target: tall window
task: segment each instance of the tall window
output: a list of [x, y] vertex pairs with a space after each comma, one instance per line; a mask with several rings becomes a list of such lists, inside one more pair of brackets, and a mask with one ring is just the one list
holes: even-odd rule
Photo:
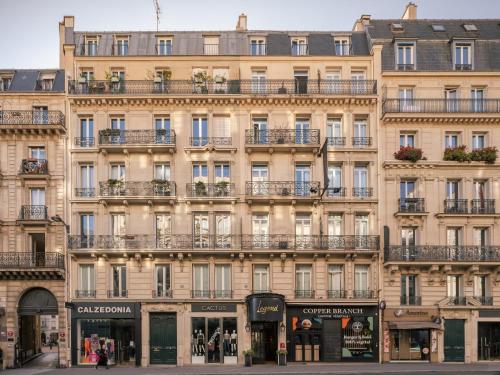
[[30, 191], [30, 205], [35, 206], [45, 206], [45, 189], [41, 188], [31, 188]]
[[228, 182], [230, 181], [230, 164], [228, 163], [217, 163], [214, 165], [215, 183]]
[[489, 245], [489, 228], [487, 227], [474, 227], [473, 230], [473, 245], [476, 246], [484, 248], [485, 247]]
[[358, 298], [371, 298], [369, 290], [369, 265], [355, 265], [355, 273], [354, 277], [355, 285], [354, 295]]
[[48, 107], [46, 106], [33, 106], [33, 123], [36, 124], [48, 124], [48, 119], [49, 121], [48, 115]]
[[306, 196], [310, 195], [311, 191], [311, 169], [310, 165], [303, 165], [299, 164], [295, 166], [295, 195], [300, 196]]
[[398, 70], [414, 70], [415, 60], [414, 58], [415, 54], [415, 43], [403, 42], [399, 42], [396, 46], [396, 62]]
[[355, 237], [356, 235], [355, 242], [356, 240], [355, 246], [358, 248], [368, 248], [369, 246], [368, 240], [369, 226], [369, 222], [368, 215], [362, 214], [355, 214]]
[[215, 216], [215, 221], [216, 229], [215, 227], [216, 234], [215, 243], [215, 247], [220, 248], [231, 248], [231, 225], [230, 214], [226, 213], [217, 213]]
[[370, 144], [368, 136], [368, 128], [366, 120], [359, 120], [359, 119], [354, 121], [354, 132], [353, 145], [357, 147], [360, 147], [369, 146]]
[[80, 196], [94, 196], [95, 192], [94, 175], [94, 166], [91, 164], [84, 164], [80, 166], [80, 186], [81, 192]]
[[472, 148], [475, 149], [481, 149], [486, 147], [485, 142], [485, 134], [483, 133], [473, 133], [472, 138]]
[[341, 76], [341, 71], [339, 70], [330, 70], [326, 72], [325, 76], [325, 80], [322, 86], [323, 87], [325, 88], [325, 92], [329, 94], [337, 94], [342, 93], [343, 87], [342, 89]]
[[463, 287], [462, 276], [460, 275], [447, 275], [447, 296], [451, 298], [455, 298], [461, 296], [463, 296]]
[[162, 265], [155, 265], [155, 281], [156, 287], [154, 291], [156, 297], [171, 297], [171, 266], [168, 264], [164, 264]]
[[115, 55], [123, 56], [128, 55], [129, 43], [128, 38], [116, 38], [115, 51]]
[[454, 56], [455, 62], [455, 70], [472, 70], [472, 56], [471, 52], [472, 48], [470, 43], [455, 43], [455, 52]]
[[416, 305], [420, 304], [417, 291], [417, 275], [410, 275], [401, 275], [401, 305]]
[[218, 55], [219, 53], [219, 37], [215, 36], [213, 37], [204, 37], [204, 54], [207, 55]]
[[253, 293], [268, 292], [270, 291], [269, 286], [269, 266], [261, 264], [254, 264], [253, 269]]
[[306, 144], [310, 143], [310, 120], [306, 118], [297, 118], [295, 124], [296, 134], [296, 138], [295, 143], [298, 144]]
[[354, 196], [359, 197], [369, 196], [368, 181], [368, 166], [355, 166], [354, 171]]
[[338, 56], [345, 56], [350, 55], [351, 51], [350, 50], [350, 42], [349, 38], [334, 38], [335, 54]]
[[305, 55], [307, 54], [307, 40], [304, 38], [293, 38], [291, 42], [292, 51], [292, 55], [296, 56]]
[[261, 93], [263, 94], [267, 92], [267, 83], [266, 85], [267, 78], [266, 71], [262, 71], [258, 70], [260, 71], [252, 71], [251, 79], [251, 83], [252, 93]]
[[310, 265], [298, 264], [300, 265], [296, 265], [295, 277], [296, 297], [312, 297], [312, 266]]
[[483, 88], [472, 88], [471, 91], [471, 108], [473, 112], [483, 112], [484, 110], [485, 99], [484, 90]]
[[194, 117], [192, 125], [192, 146], [204, 146], [208, 144], [208, 125], [207, 118], [203, 117]]
[[206, 298], [210, 296], [210, 292], [209, 265], [207, 264], [193, 264], [193, 284], [192, 297], [202, 297]]
[[201, 182], [206, 183], [207, 183], [208, 179], [208, 168], [206, 164], [204, 163], [193, 163], [192, 167], [192, 171], [193, 183]]
[[343, 218], [342, 214], [332, 214], [328, 215], [328, 235], [331, 236], [341, 236], [343, 233]]
[[346, 195], [342, 186], [342, 165], [328, 165], [328, 196], [336, 196], [338, 197]]
[[231, 281], [231, 264], [215, 264], [215, 298], [232, 298]]
[[458, 180], [447, 180], [446, 185], [446, 189], [447, 199], [451, 200], [455, 200], [459, 199], [460, 195], [460, 181]]
[[455, 246], [460, 246], [461, 242], [461, 231], [462, 231], [461, 227], [448, 227], [446, 231], [447, 237], [447, 245], [450, 246], [457, 247]]
[[255, 56], [256, 55], [266, 55], [266, 47], [265, 40], [260, 38], [256, 38], [258, 39], [251, 39], [250, 42], [250, 54]]
[[127, 297], [127, 284], [126, 265], [121, 264], [119, 265], [112, 265], [112, 297]]
[[193, 247], [198, 248], [209, 248], [209, 219], [207, 213], [194, 213], [193, 218]]
[[96, 289], [95, 284], [95, 279], [94, 264], [79, 264], [79, 290], [77, 294], [82, 297], [95, 297], [95, 293]]
[[93, 214], [80, 214], [80, 226], [81, 244], [80, 244], [82, 248], [92, 248], [94, 244], [94, 224], [95, 222]]
[[327, 273], [328, 281], [327, 279], [328, 285], [328, 297], [333, 298], [344, 298], [344, 279], [343, 266], [335, 264], [336, 265], [328, 265], [328, 275]]
[[253, 248], [269, 248], [269, 218], [268, 214], [254, 214], [252, 218], [252, 226]]
[[214, 143], [222, 145], [226, 145], [230, 144], [231, 130], [231, 124], [229, 116], [213, 116], [213, 127]]
[[401, 245], [405, 247], [410, 248], [414, 247], [416, 244], [416, 228], [412, 227], [402, 227], [401, 232]]
[[171, 243], [171, 237], [172, 219], [170, 214], [156, 214], [155, 219], [156, 240], [157, 244], [157, 248], [170, 248], [172, 244]]
[[79, 142], [77, 142], [80, 147], [93, 147], [95, 142], [94, 141], [94, 123], [93, 118], [81, 118], [80, 121], [80, 138]]
[[253, 118], [252, 120], [253, 142], [251, 143], [258, 144], [267, 144], [268, 142], [268, 134], [267, 119], [265, 118]]
[[123, 164], [111, 164], [110, 169], [110, 179], [122, 181], [126, 180], [125, 179], [125, 165]]
[[447, 88], [446, 90], [445, 88], [446, 109], [447, 112], [457, 112], [459, 108], [458, 95], [458, 90], [455, 88]]
[[489, 279], [488, 275], [475, 275], [474, 278], [474, 296], [475, 298], [480, 300], [484, 305], [486, 301], [486, 300], [490, 295], [490, 290]]
[[155, 117], [154, 121], [155, 135], [155, 143], [160, 144], [169, 144], [173, 143], [171, 131], [171, 123], [169, 117]]
[[170, 181], [171, 176], [170, 165], [169, 163], [158, 163], [154, 165], [154, 177], [157, 181], [158, 180]]
[[297, 214], [295, 220], [295, 234], [296, 238], [295, 240], [295, 244], [297, 248], [305, 248], [303, 249], [311, 248], [313, 244], [311, 236], [311, 214]]
[[[336, 141], [336, 143], [331, 145], [341, 146], [343, 142], [341, 143], [343, 135], [342, 126], [342, 119], [340, 118], [330, 118], [328, 119], [327, 120], [327, 135], [329, 139], [329, 144]], [[332, 137], [335, 140], [331, 140]]]
[[98, 41], [97, 37], [85, 37], [85, 45], [84, 54], [88, 56], [96, 56], [97, 54]]
[[111, 232], [113, 236], [123, 236], [126, 234], [125, 219], [125, 215], [123, 214], [111, 214]]

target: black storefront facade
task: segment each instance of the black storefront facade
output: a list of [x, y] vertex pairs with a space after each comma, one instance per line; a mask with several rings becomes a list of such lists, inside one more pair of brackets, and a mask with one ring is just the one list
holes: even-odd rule
[[134, 366], [140, 366], [141, 354], [141, 316], [140, 303], [112, 302], [74, 302], [71, 307], [71, 362], [73, 366], [95, 366], [97, 359], [96, 350], [104, 347], [107, 352], [110, 365]]
[[246, 297], [248, 327], [245, 328], [250, 331], [251, 337], [251, 347], [254, 351], [253, 362], [259, 364], [269, 362], [276, 362], [277, 358], [277, 352], [280, 343], [284, 343], [284, 327], [283, 317], [285, 309], [284, 296], [279, 294], [269, 293], [256, 293]]
[[310, 305], [288, 305], [286, 309], [286, 321], [288, 361], [305, 362], [328, 362], [347, 361], [378, 362], [379, 354], [379, 319], [378, 306]]

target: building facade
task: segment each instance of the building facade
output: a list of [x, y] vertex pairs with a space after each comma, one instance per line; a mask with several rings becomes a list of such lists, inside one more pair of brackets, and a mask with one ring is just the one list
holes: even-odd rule
[[[11, 367], [17, 364], [21, 365], [41, 352], [43, 328], [40, 321], [41, 317], [57, 316], [59, 327], [66, 327], [66, 318], [64, 304], [66, 292], [65, 287], [66, 268], [65, 249], [65, 228], [61, 220], [65, 210], [65, 192], [64, 175], [66, 168], [66, 140], [64, 70], [1, 70], [0, 75], [0, 198], [2, 205], [0, 212], [0, 327], [4, 367]], [[60, 360], [65, 363], [66, 343], [63, 336], [60, 343], [62, 350]]]

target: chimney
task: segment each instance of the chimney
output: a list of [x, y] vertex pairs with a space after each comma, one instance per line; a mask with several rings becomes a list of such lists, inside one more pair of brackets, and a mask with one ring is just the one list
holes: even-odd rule
[[243, 13], [241, 14], [240, 14], [238, 18], [238, 22], [236, 26], [236, 31], [241, 32], [247, 31], [247, 15]]
[[412, 2], [409, 2], [406, 7], [404, 13], [402, 17], [402, 19], [409, 20], [416, 20], [417, 18], [417, 5]]
[[353, 30], [354, 31], [364, 31], [366, 26], [370, 24], [371, 16], [372, 15], [361, 15], [360, 19], [357, 20], [354, 25]]

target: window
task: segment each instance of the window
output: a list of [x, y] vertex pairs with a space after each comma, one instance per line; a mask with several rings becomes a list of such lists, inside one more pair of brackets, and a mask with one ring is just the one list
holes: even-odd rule
[[297, 118], [295, 122], [295, 143], [298, 144], [308, 144], [311, 142], [310, 125], [310, 119], [306, 118]]
[[53, 88], [53, 86], [55, 78], [55, 74], [49, 73], [45, 74], [41, 74], [39, 78], [38, 83], [37, 89], [38, 89], [42, 91], [51, 91]]
[[297, 164], [295, 167], [295, 195], [300, 196], [309, 196], [311, 193], [311, 169], [310, 165]]
[[447, 245], [449, 246], [456, 247], [460, 246], [461, 242], [462, 227], [449, 227], [446, 229], [447, 241]]
[[397, 70], [414, 70], [415, 66], [415, 43], [411, 42], [400, 42], [396, 44], [396, 60]]
[[216, 185], [217, 183], [226, 182], [226, 183], [230, 182], [230, 164], [228, 163], [216, 163], [214, 166], [215, 181]]
[[487, 227], [473, 227], [473, 244], [474, 246], [485, 247], [489, 245], [489, 228]]
[[341, 71], [339, 70], [328, 70], [330, 71], [326, 71], [325, 77], [325, 81], [322, 86], [323, 87], [325, 88], [327, 94], [341, 94], [343, 90], [342, 88], [341, 75]]
[[341, 118], [327, 118], [327, 130], [328, 144], [332, 146], [341, 146], [345, 145], [345, 138], [343, 137], [342, 120]]
[[354, 270], [355, 270], [354, 275], [354, 285], [355, 283], [354, 294], [355, 298], [371, 298], [371, 294], [369, 288], [369, 265], [355, 265]]
[[356, 197], [363, 197], [370, 196], [370, 190], [368, 187], [368, 166], [354, 166], [354, 186], [353, 195]]
[[352, 71], [351, 74], [351, 90], [352, 94], [366, 94], [370, 91], [366, 89], [370, 86], [367, 86], [365, 81], [366, 79], [366, 75], [364, 71]]
[[460, 180], [447, 180], [446, 185], [446, 194], [447, 199], [454, 200], [459, 199], [460, 195]]
[[214, 68], [213, 71], [213, 86], [215, 94], [220, 93], [227, 93], [228, 86], [227, 82], [229, 78], [229, 69], [227, 68]]
[[157, 180], [170, 181], [171, 176], [170, 169], [170, 164], [168, 163], [156, 163], [154, 166], [154, 179]]
[[292, 55], [294, 56], [307, 55], [308, 51], [307, 41], [306, 38], [292, 38], [291, 43]]
[[94, 80], [94, 73], [93, 69], [84, 69], [82, 68], [80, 72], [80, 77], [83, 78], [85, 84], [87, 84], [91, 81]]
[[46, 160], [46, 152], [44, 147], [40, 146], [35, 146], [37, 147], [29, 147], [29, 156], [31, 159], [42, 160]]
[[488, 182], [487, 180], [474, 180], [473, 183], [473, 200], [482, 201], [483, 201], [489, 197]]
[[369, 220], [368, 215], [364, 214], [355, 214], [355, 248], [368, 248], [369, 246], [368, 240], [369, 228]]
[[126, 234], [125, 219], [125, 215], [123, 214], [111, 214], [111, 234], [114, 236], [123, 236]]
[[208, 123], [206, 117], [194, 117], [192, 124], [192, 139], [191, 146], [206, 146], [208, 143]]
[[264, 94], [267, 93], [267, 83], [266, 85], [267, 78], [266, 71], [252, 71], [251, 78], [251, 87], [252, 93], [260, 93]]
[[414, 247], [416, 244], [416, 229], [413, 227], [402, 227], [401, 232], [401, 245], [405, 247]]
[[154, 119], [155, 139], [155, 143], [160, 144], [169, 144], [173, 143], [174, 139], [172, 139], [171, 123], [169, 117], [155, 117]]
[[80, 186], [77, 190], [78, 196], [91, 197], [95, 195], [94, 172], [94, 166], [91, 164], [81, 164], [80, 167]]
[[350, 39], [349, 37], [334, 37], [335, 54], [338, 56], [346, 56], [351, 54], [351, 50]]
[[157, 248], [170, 248], [172, 244], [171, 243], [171, 237], [172, 219], [170, 214], [155, 214], [155, 222], [156, 242]]
[[79, 264], [79, 285], [77, 293], [77, 297], [95, 297], [96, 288], [95, 285], [95, 279], [94, 264]]
[[216, 231], [215, 246], [217, 248], [231, 248], [231, 225], [230, 214], [226, 213], [217, 213], [215, 216], [215, 233]]
[[84, 41], [85, 39], [85, 43], [83, 47], [83, 54], [89, 56], [95, 56], [97, 55], [98, 43], [98, 38], [93, 36], [85, 36]]
[[341, 236], [343, 233], [343, 218], [342, 214], [329, 214], [328, 217], [328, 236]]
[[80, 118], [80, 138], [76, 140], [77, 145], [81, 147], [93, 147], [95, 143], [94, 136], [94, 123], [93, 118]]
[[125, 179], [125, 165], [123, 164], [111, 164], [110, 167], [110, 179], [115, 180], [124, 181]]
[[308, 90], [308, 71], [302, 70], [296, 70], [298, 71], [294, 71], [294, 82], [295, 88], [294, 86], [295, 91], [293, 91], [297, 94], [307, 94]]
[[193, 213], [193, 248], [209, 248], [209, 219], [207, 213]]
[[215, 298], [232, 298], [231, 279], [231, 264], [215, 264]]
[[312, 297], [312, 265], [307, 265], [301, 264], [303, 265], [296, 265], [295, 278], [295, 287], [296, 289], [295, 294], [297, 298], [308, 298]]
[[458, 133], [446, 133], [445, 136], [445, 148], [455, 148], [460, 146], [460, 134]]
[[403, 24], [399, 23], [392, 23], [391, 26], [391, 30], [393, 31], [400, 32], [404, 31], [404, 27]]
[[112, 265], [112, 289], [110, 297], [127, 297], [127, 284], [126, 265], [119, 264], [121, 265]]
[[208, 168], [206, 164], [204, 163], [193, 163], [192, 170], [193, 176], [193, 183], [196, 183], [195, 184], [199, 182], [207, 183], [208, 179]]
[[490, 296], [490, 292], [489, 277], [486, 275], [474, 275], [474, 298], [479, 299], [484, 305], [485, 303], [485, 299]]
[[129, 55], [128, 54], [129, 42], [128, 38], [120, 37], [121, 38], [117, 38], [119, 37], [115, 38], [115, 46], [114, 55], [123, 56]]
[[261, 264], [254, 264], [253, 269], [253, 293], [270, 292], [269, 285], [269, 266]]
[[36, 124], [48, 124], [49, 118], [48, 111], [48, 107], [46, 106], [33, 106], [33, 123]]
[[418, 212], [422, 210], [416, 197], [416, 181], [412, 180], [402, 179], [400, 182], [400, 191], [399, 212]]
[[223, 116], [217, 115], [213, 117], [213, 126], [214, 144], [221, 145], [231, 145], [231, 131], [230, 126], [231, 124], [229, 116]]
[[459, 108], [458, 94], [458, 90], [455, 88], [447, 88], [449, 89], [445, 89], [445, 93], [446, 109], [447, 112], [458, 112]]
[[400, 147], [415, 147], [415, 134], [413, 133], [400, 133]]
[[472, 149], [481, 149], [486, 147], [485, 140], [485, 134], [483, 133], [473, 133], [472, 138]]
[[463, 287], [462, 276], [460, 275], [447, 275], [447, 296], [452, 299], [455, 299], [461, 296], [463, 296]]
[[94, 215], [90, 213], [81, 213], [80, 216], [80, 229], [81, 241], [80, 248], [92, 248], [94, 245], [94, 221], [95, 223]]
[[328, 165], [328, 196], [335, 197], [340, 197], [345, 196], [345, 192], [342, 186], [342, 165]]
[[269, 248], [269, 219], [268, 214], [254, 214], [252, 217], [252, 229], [253, 247], [257, 249], [262, 248]]
[[476, 25], [472, 24], [464, 24], [463, 27], [466, 31], [478, 31], [478, 29]]
[[481, 112], [485, 111], [485, 98], [484, 91], [486, 91], [482, 88], [472, 88], [471, 91], [471, 110], [474, 112]]
[[295, 247], [305, 249], [312, 248], [313, 243], [311, 236], [311, 214], [297, 214], [295, 220]]
[[445, 31], [445, 27], [443, 25], [437, 24], [433, 24], [432, 27], [433, 31], [436, 32], [443, 32]]
[[329, 298], [345, 298], [344, 291], [344, 280], [343, 265], [333, 265], [329, 264], [327, 270], [328, 284], [328, 288], [327, 293]]
[[369, 138], [367, 133], [368, 131], [367, 121], [363, 119], [355, 119], [353, 125], [354, 129], [353, 146], [357, 147], [361, 147], [369, 146], [371, 143], [371, 139]]
[[265, 118], [253, 118], [252, 121], [252, 129], [253, 131], [252, 138], [251, 142], [254, 144], [266, 144], [269, 142], [268, 137], [268, 131], [267, 126], [268, 128], [267, 119]]
[[409, 112], [413, 111], [415, 107], [414, 94], [414, 89], [411, 87], [400, 87], [398, 91], [399, 104], [401, 112]]
[[172, 38], [164, 38], [162, 37], [157, 39], [157, 54], [160, 55], [172, 55], [173, 53], [173, 42]]
[[264, 39], [262, 38], [252, 38], [250, 41], [250, 54], [254, 56], [259, 55], [266, 55], [266, 43]]
[[12, 76], [0, 76], [0, 91], [5, 91], [9, 90], [11, 84], [12, 78]]
[[253, 164], [252, 167], [252, 186], [251, 184], [252, 189], [251, 194], [254, 195], [269, 195], [269, 190], [268, 177], [269, 179], [268, 167], [267, 165]]
[[171, 266], [168, 264], [164, 264], [162, 265], [155, 265], [155, 283], [156, 287], [154, 291], [154, 297], [172, 297], [171, 280]]
[[219, 53], [219, 37], [215, 36], [213, 37], [204, 37], [204, 54], [207, 55], [218, 55]]
[[193, 264], [193, 282], [192, 297], [198, 297], [207, 298], [210, 296], [210, 292], [209, 265], [207, 264]]
[[[33, 206], [45, 206], [45, 189], [41, 188], [31, 188], [30, 191], [30, 204]], [[36, 209], [31, 213], [35, 216]], [[38, 213], [36, 215], [37, 216], [40, 214]]]
[[[125, 119], [121, 117], [119, 118], [111, 118], [110, 121], [111, 129], [114, 130], [113, 134], [106, 137], [105, 139], [108, 143], [113, 144], [124, 144], [126, 140], [125, 135]], [[106, 136], [101, 136], [102, 139]]]
[[456, 42], [454, 46], [455, 51], [454, 56], [455, 61], [454, 65], [456, 70], [472, 70], [472, 47], [471, 43]]
[[419, 293], [417, 292], [418, 282], [417, 284], [418, 276], [416, 275], [410, 275], [401, 275], [401, 305], [420, 305], [420, 300]]

